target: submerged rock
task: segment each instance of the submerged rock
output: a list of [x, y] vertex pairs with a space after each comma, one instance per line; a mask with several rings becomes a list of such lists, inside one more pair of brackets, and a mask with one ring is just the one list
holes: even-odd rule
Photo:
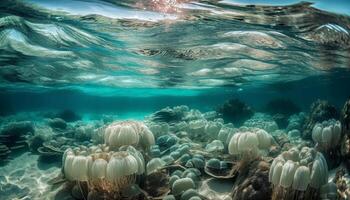
[[0, 144], [0, 160], [4, 160], [8, 157], [11, 152], [9, 148], [5, 145], [4, 144]]
[[[3, 145], [3, 149], [6, 149], [6, 147], [12, 150], [27, 148], [28, 147], [27, 142], [26, 135], [30, 135], [34, 133], [35, 132], [34, 127], [32, 123], [28, 121], [22, 121], [20, 122], [12, 122], [4, 126], [1, 131], [0, 136], [0, 145]], [[7, 150], [3, 150], [1, 154], [5, 157], [7, 157], [9, 153]]]
[[300, 108], [294, 103], [291, 100], [283, 98], [277, 98], [279, 99], [274, 99], [268, 102], [265, 107], [265, 111], [269, 114], [271, 115], [280, 114], [288, 116], [290, 116], [299, 112], [300, 112]]
[[271, 186], [269, 182], [269, 174], [270, 164], [264, 161], [255, 161], [246, 168], [241, 171], [235, 181], [235, 185], [232, 193], [232, 200], [267, 200], [271, 199], [272, 190]]
[[333, 119], [337, 119], [339, 118], [339, 114], [336, 108], [327, 101], [319, 100], [315, 101], [317, 102], [312, 103], [310, 110], [310, 112], [306, 120], [306, 122], [303, 128], [304, 130], [302, 133], [302, 137], [305, 139], [311, 139], [312, 132], [312, 128], [313, 130], [315, 124], [319, 122], [320, 123], [326, 120]]
[[81, 119], [81, 116], [80, 116], [73, 111], [68, 109], [62, 111], [58, 113], [57, 113], [55, 117], [58, 118], [60, 118], [66, 121], [67, 122], [72, 122], [77, 121]]
[[290, 116], [288, 119], [288, 124], [286, 128], [286, 130], [290, 131], [291, 130], [296, 129], [300, 131], [302, 131], [303, 126], [305, 122], [306, 117], [305, 114], [306, 113], [300, 112], [299, 114], [295, 114]]
[[160, 122], [173, 123], [178, 122], [184, 117], [184, 113], [188, 111], [189, 110], [187, 106], [178, 106], [173, 108], [167, 107], [161, 110], [156, 112], [151, 115], [151, 120], [156, 122]]
[[263, 129], [268, 132], [270, 133], [279, 129], [278, 125], [277, 124], [270, 115], [265, 114], [261, 113], [255, 113], [251, 118], [246, 121], [245, 121], [243, 125], [247, 127], [258, 128]]
[[219, 107], [217, 112], [221, 114], [224, 120], [230, 122], [234, 123], [236, 125], [240, 125], [246, 120], [253, 116], [254, 112], [248, 105], [238, 99], [230, 99], [221, 106]]
[[345, 134], [349, 136], [350, 136], [350, 99], [348, 99], [345, 103], [342, 109], [341, 114], [341, 118], [342, 128], [343, 134]]
[[6, 125], [2, 128], [0, 135], [10, 135], [14, 137], [18, 137], [25, 134], [30, 133], [32, 133], [31, 134], [35, 132], [33, 124], [29, 121], [22, 121], [20, 122], [13, 122]]
[[63, 119], [59, 118], [53, 118], [55, 119], [50, 119], [48, 120], [48, 124], [51, 128], [58, 129], [66, 129], [67, 125], [67, 124]]

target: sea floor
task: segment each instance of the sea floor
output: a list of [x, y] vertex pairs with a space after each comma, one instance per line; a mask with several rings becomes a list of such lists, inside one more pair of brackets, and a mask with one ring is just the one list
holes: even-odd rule
[[[120, 151], [136, 157], [142, 155], [144, 171], [134, 179], [127, 179], [133, 181], [125, 191], [132, 192], [134, 199], [185, 199], [184, 195], [194, 195], [194, 199], [211, 200], [254, 199], [258, 197], [268, 200], [275, 191], [269, 179], [270, 168], [275, 159], [290, 159], [284, 156], [297, 152], [295, 159], [298, 167], [301, 162], [308, 162], [303, 166], [309, 166], [310, 170], [314, 170], [314, 163], [325, 162], [321, 171], [330, 175], [320, 174], [325, 185], [332, 183], [336, 190], [325, 194], [335, 196], [345, 200], [350, 195], [347, 150], [347, 137], [343, 137], [335, 146], [340, 153], [327, 155], [330, 151], [323, 150], [319, 151], [320, 145], [316, 138], [304, 139], [305, 130], [318, 126], [334, 126], [341, 122], [334, 119], [320, 124], [310, 120], [315, 112], [306, 113], [300, 112], [290, 115], [282, 124], [281, 115], [276, 117], [266, 113], [252, 113], [243, 120], [240, 125], [228, 123], [216, 111], [204, 112], [184, 106], [156, 110], [153, 114], [137, 112], [126, 115], [95, 115], [89, 114], [81, 116], [65, 111], [57, 114], [32, 112], [13, 115], [1, 118], [0, 151], [0, 200], [21, 199], [51, 199], [55, 200], [86, 199], [91, 193], [95, 195], [110, 191], [104, 189], [112, 183], [103, 178], [102, 187], [96, 186], [91, 176], [83, 181], [77, 181], [67, 175], [67, 169], [62, 167], [68, 154], [74, 158], [78, 156], [85, 158], [91, 155], [92, 159], [104, 159], [109, 163]], [[109, 134], [117, 134], [114, 128], [119, 126], [144, 127], [136, 130], [149, 130], [137, 134], [151, 134], [153, 139], [139, 142], [149, 142], [149, 146], [145, 149], [137, 144], [131, 150], [122, 145], [112, 150], [112, 137], [107, 136], [107, 129], [114, 130]], [[245, 145], [238, 145], [238, 138], [245, 134], [258, 139], [259, 147], [249, 142]], [[191, 186], [180, 192], [175, 183], [184, 179]], [[308, 160], [302, 160], [303, 152], [309, 152]], [[250, 151], [237, 151], [241, 147], [248, 148]], [[120, 196], [126, 195], [120, 191], [113, 191]], [[322, 152], [326, 159], [319, 160]], [[318, 102], [321, 106], [326, 102]], [[139, 138], [149, 138], [144, 135]], [[231, 104], [238, 103], [232, 100]]]
[[60, 176], [61, 170], [59, 166], [59, 162], [48, 163], [40, 161], [40, 155], [35, 155], [29, 152], [24, 152], [24, 153], [15, 158], [10, 161], [4, 166], [0, 166], [0, 196], [2, 200], [9, 199], [27, 199], [25, 200], [34, 199], [73, 199], [68, 193], [65, 198], [63, 198], [57, 194], [63, 188], [59, 187], [55, 188], [52, 184], [53, 179]]

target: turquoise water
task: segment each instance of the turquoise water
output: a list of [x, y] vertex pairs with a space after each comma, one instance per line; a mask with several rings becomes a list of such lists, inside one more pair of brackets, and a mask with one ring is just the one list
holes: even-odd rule
[[[349, 18], [344, 10], [349, 7], [345, 0], [332, 3], [325, 1], [317, 1], [311, 4], [294, 1], [257, 1], [255, 7], [246, 6], [246, 1], [194, 2], [178, 2], [169, 8], [163, 3], [128, 1], [65, 1], [55, 2], [40, 0], [32, 1], [2, 1], [1, 6], [1, 85], [3, 97], [10, 93], [23, 92], [43, 95], [52, 93], [74, 93], [100, 97], [138, 97], [143, 98], [162, 96], [193, 97], [211, 94], [215, 96], [240, 96], [263, 89], [278, 96], [280, 91], [274, 90], [275, 86], [282, 85], [289, 89], [281, 89], [295, 96], [303, 90], [315, 90], [325, 93], [313, 96], [324, 95], [335, 100], [343, 101], [348, 95], [340, 91], [337, 97], [325, 94], [338, 81], [339, 73], [344, 80], [348, 77], [349, 59]], [[317, 80], [318, 84], [304, 85], [303, 80]], [[305, 107], [313, 100], [306, 100]], [[292, 88], [287, 85], [302, 85]], [[212, 107], [218, 102], [207, 104]], [[273, 7], [277, 5], [286, 7]]]
[[[102, 130], [124, 120], [137, 120], [147, 125], [153, 133], [157, 144], [162, 151], [162, 135], [176, 136], [176, 145], [191, 145], [191, 156], [198, 152], [209, 152], [207, 145], [218, 138], [218, 133], [213, 137], [192, 127], [185, 131], [178, 129], [182, 122], [191, 123], [220, 124], [220, 130], [233, 129], [237, 132], [243, 132], [245, 126], [263, 129], [278, 142], [285, 136], [292, 142], [288, 147], [278, 146], [278, 153], [265, 152], [261, 158], [271, 163], [282, 151], [305, 146], [316, 149], [323, 145], [304, 135], [318, 123], [337, 124], [328, 119], [338, 120], [345, 126], [344, 102], [350, 98], [350, 2], [346, 0], [312, 0], [308, 1], [288, 0], [269, 1], [265, 0], [207, 0], [203, 1], [175, 0], [66, 0], [59, 1], [41, 0], [2, 0], [0, 4], [0, 160], [2, 169], [0, 173], [0, 199], [85, 199], [91, 188], [83, 184], [83, 196], [71, 195], [68, 191], [59, 190], [68, 180], [66, 172], [65, 181], [50, 180], [47, 176], [59, 177], [63, 152], [69, 148], [102, 144], [101, 140], [96, 140]], [[225, 149], [218, 153], [210, 152], [203, 162], [215, 157], [229, 162], [228, 144], [224, 143]], [[313, 119], [313, 104], [318, 99], [325, 100], [329, 106], [320, 107], [322, 117]], [[336, 154], [322, 151], [328, 163], [329, 173], [341, 165], [328, 162], [337, 159], [326, 156]], [[214, 188], [215, 197], [209, 195], [208, 199], [224, 199], [225, 194]], [[234, 102], [232, 112], [224, 104], [231, 99], [238, 99], [242, 104]], [[196, 191], [206, 197], [206, 188], [196, 184]], [[300, 122], [296, 129], [287, 128], [296, 117]], [[211, 175], [201, 169], [201, 184]], [[229, 188], [240, 188], [240, 183], [230, 182]], [[49, 149], [61, 140], [66, 141], [58, 148]], [[294, 130], [300, 131], [297, 138], [291, 136]], [[153, 156], [143, 152], [147, 161]], [[169, 130], [158, 128], [166, 123]], [[347, 134], [343, 128], [341, 142]], [[29, 188], [32, 183], [38, 183], [38, 187]], [[62, 185], [51, 187], [55, 181]], [[170, 155], [170, 149], [161, 156]], [[19, 165], [23, 162], [28, 162], [25, 167]], [[234, 199], [245, 199], [240, 197], [233, 195]], [[140, 187], [145, 190], [143, 183], [139, 183]], [[175, 162], [183, 167], [187, 164]], [[342, 157], [344, 164], [348, 158]], [[76, 186], [71, 190], [77, 192]], [[25, 124], [28, 120], [32, 125]]]

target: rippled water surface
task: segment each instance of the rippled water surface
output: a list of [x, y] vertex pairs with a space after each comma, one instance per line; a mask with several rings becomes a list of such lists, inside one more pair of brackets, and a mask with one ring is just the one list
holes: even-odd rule
[[286, 1], [282, 7], [278, 1], [271, 5], [248, 5], [246, 1], [188, 1], [184, 0], [114, 1], [70, 1], [66, 0], [54, 2], [43, 0], [31, 0], [29, 1], [2, 1], [0, 9], [0, 78], [2, 87], [16, 89], [20, 88], [28, 90], [60, 88], [73, 88], [87, 91], [91, 93], [124, 88], [145, 88], [200, 89], [231, 86], [238, 87], [296, 81], [311, 77], [328, 75], [340, 71], [343, 75], [348, 73], [350, 60], [350, 17], [342, 13], [334, 14], [331, 6], [329, 11], [320, 10], [317, 5], [325, 7], [322, 1], [315, 4]]
[[350, 188], [350, 0], [205, 0], [0, 0], [0, 200], [15, 199], [122, 199], [190, 199], [231, 199], [298, 199], [348, 197]]

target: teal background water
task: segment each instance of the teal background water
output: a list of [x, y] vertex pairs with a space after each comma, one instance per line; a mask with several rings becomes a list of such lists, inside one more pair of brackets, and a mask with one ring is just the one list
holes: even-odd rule
[[[311, 4], [294, 1], [165, 1], [164, 5], [156, 5], [149, 1], [62, 1], [31, 0], [27, 1], [2, 1], [0, 5], [0, 82], [1, 112], [33, 111], [70, 109], [84, 113], [118, 113], [122, 115], [135, 117], [149, 113], [164, 107], [183, 104], [203, 110], [212, 110], [229, 98], [240, 98], [259, 111], [269, 100], [280, 97], [289, 98], [305, 110], [312, 102], [319, 98], [328, 100], [339, 107], [349, 95], [350, 75], [350, 33], [349, 3], [345, 1], [315, 1]], [[169, 9], [165, 3], [175, 3]], [[246, 6], [247, 2], [256, 6]]]

